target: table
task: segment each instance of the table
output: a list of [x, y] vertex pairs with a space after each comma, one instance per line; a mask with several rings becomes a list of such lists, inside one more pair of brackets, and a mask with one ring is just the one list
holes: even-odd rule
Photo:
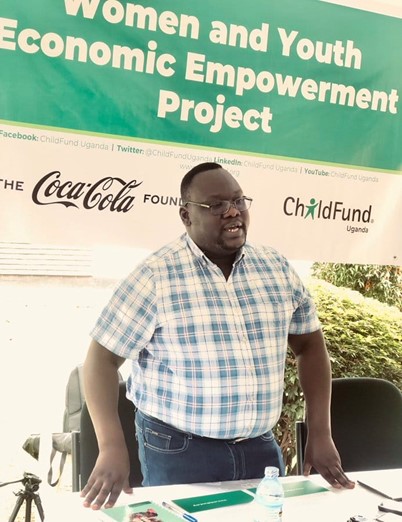
[[[338, 490], [330, 487], [323, 478], [317, 475], [312, 475], [309, 479], [318, 485], [328, 487], [328, 491], [295, 497], [285, 499], [283, 518], [283, 522], [346, 522], [353, 515], [362, 515], [372, 519], [378, 512], [377, 506], [384, 498], [356, 483], [355, 490]], [[173, 499], [209, 494], [254, 487], [258, 484], [259, 480], [227, 482], [135, 488], [132, 495], [121, 494], [116, 505], [122, 505], [149, 500], [159, 503]], [[99, 519], [98, 512], [83, 507], [78, 493], [47, 493], [41, 496], [45, 511], [46, 522], [69, 522], [73, 520], [81, 522], [94, 522]], [[194, 515], [199, 522], [237, 522], [252, 521], [251, 515], [250, 504], [234, 506], [196, 513]], [[287, 477], [281, 480], [285, 482], [304, 480], [303, 477]], [[355, 481], [359, 478], [360, 473], [348, 473], [349, 477]]]

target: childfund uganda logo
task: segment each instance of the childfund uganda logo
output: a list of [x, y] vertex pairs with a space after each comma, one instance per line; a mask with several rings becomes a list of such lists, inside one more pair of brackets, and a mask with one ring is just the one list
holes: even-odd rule
[[[365, 208], [358, 207], [356, 208], [346, 206], [343, 201], [337, 201], [331, 200], [329, 201], [317, 200], [314, 196], [305, 201], [299, 197], [289, 196], [285, 198], [283, 205], [283, 211], [285, 215], [310, 220], [325, 220], [342, 221], [348, 223], [365, 223], [363, 224], [373, 223], [372, 214], [372, 204]], [[368, 232], [368, 227], [355, 227], [348, 224], [347, 231], [352, 232]]]

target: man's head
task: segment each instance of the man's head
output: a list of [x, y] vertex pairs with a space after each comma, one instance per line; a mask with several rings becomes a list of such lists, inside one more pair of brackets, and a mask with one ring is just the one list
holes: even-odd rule
[[[195, 167], [184, 176], [181, 185], [181, 197], [183, 205], [180, 209], [180, 216], [190, 237], [209, 258], [215, 261], [220, 258], [232, 256], [245, 244], [249, 220], [249, 210], [240, 210], [234, 206], [234, 202], [244, 196], [242, 189], [234, 177], [217, 163], [204, 163]], [[249, 206], [250, 201], [240, 199], [237, 203], [241, 208]], [[231, 203], [226, 212], [215, 214], [223, 209], [225, 204], [215, 205], [227, 201]], [[213, 205], [212, 212], [208, 205]]]

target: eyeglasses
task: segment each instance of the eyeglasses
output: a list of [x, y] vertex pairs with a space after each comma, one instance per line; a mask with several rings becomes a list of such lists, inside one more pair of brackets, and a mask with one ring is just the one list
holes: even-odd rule
[[191, 204], [205, 208], [208, 208], [213, 215], [221, 215], [225, 214], [229, 211], [232, 206], [241, 212], [243, 212], [249, 209], [253, 200], [248, 197], [244, 196], [236, 199], [232, 201], [224, 200], [215, 202], [211, 204], [201, 203], [190, 201], [183, 203], [183, 207], [184, 206]]

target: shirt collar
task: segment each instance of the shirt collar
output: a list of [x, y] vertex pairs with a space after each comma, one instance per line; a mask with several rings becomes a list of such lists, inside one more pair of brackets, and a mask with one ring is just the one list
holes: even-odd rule
[[[202, 251], [195, 243], [187, 233], [185, 233], [183, 237], [187, 243], [188, 246], [194, 255], [194, 256], [203, 260], [204, 262], [213, 264], [211, 261]], [[244, 257], [246, 251], [244, 247], [242, 247], [238, 252], [235, 259], [233, 266], [237, 265]]]

